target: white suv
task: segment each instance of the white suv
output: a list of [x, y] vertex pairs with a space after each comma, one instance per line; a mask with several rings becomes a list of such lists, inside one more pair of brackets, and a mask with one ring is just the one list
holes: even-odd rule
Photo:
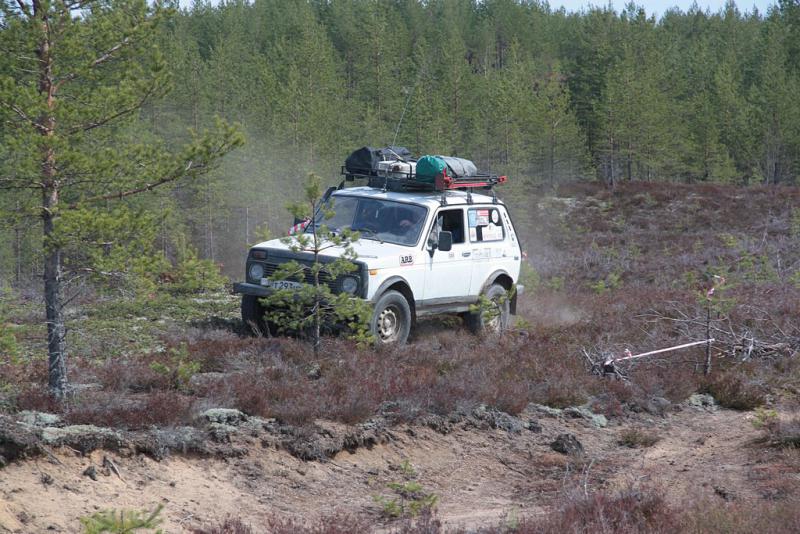
[[[485, 329], [501, 330], [508, 325], [510, 314], [516, 314], [516, 298], [523, 288], [518, 283], [522, 258], [520, 244], [506, 206], [494, 196], [455, 190], [440, 192], [396, 192], [374, 187], [352, 187], [332, 192], [336, 214], [324, 223], [331, 229], [347, 227], [360, 232], [361, 238], [353, 244], [359, 268], [353, 274], [326, 281], [334, 292], [348, 292], [373, 304], [374, 310], [370, 324], [372, 332], [381, 343], [404, 343], [417, 318], [424, 315], [446, 313], [463, 313], [467, 326], [475, 332]], [[242, 317], [246, 324], [253, 324], [265, 332], [264, 309], [258, 299], [272, 292], [269, 276], [283, 263], [292, 260], [310, 264], [312, 254], [295, 252], [278, 239], [254, 245], [248, 255], [246, 269], [247, 281], [234, 285], [234, 291], [242, 294]], [[470, 311], [470, 306], [479, 302], [481, 294], [495, 304], [497, 313], [491, 314]], [[324, 252], [329, 258], [344, 253], [341, 249], [332, 248]]]

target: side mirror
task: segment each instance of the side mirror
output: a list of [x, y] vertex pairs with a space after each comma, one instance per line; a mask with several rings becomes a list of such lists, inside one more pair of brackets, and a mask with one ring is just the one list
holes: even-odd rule
[[438, 235], [438, 249], [444, 252], [450, 251], [452, 247], [452, 233], [449, 231], [441, 231]]

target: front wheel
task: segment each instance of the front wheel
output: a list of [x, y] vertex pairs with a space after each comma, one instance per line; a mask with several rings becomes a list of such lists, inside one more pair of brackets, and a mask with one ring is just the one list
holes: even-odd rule
[[269, 331], [265, 319], [265, 310], [259, 301], [259, 297], [252, 295], [243, 295], [241, 305], [241, 315], [246, 328], [250, 329], [256, 336], [269, 336]]
[[382, 295], [376, 304], [370, 325], [370, 329], [379, 344], [405, 344], [409, 335], [412, 319], [409, 303], [401, 293], [391, 290]]
[[465, 317], [466, 326], [472, 333], [477, 334], [485, 332], [491, 332], [496, 333], [507, 329], [510, 322], [510, 301], [507, 290], [502, 286], [498, 284], [492, 284], [484, 294], [486, 305], [479, 304], [480, 309], [466, 314]]

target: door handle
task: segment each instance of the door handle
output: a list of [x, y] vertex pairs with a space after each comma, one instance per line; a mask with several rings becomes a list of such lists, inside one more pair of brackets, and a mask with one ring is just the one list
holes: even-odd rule
[[469, 257], [471, 254], [471, 252], [467, 251], [463, 252], [462, 253], [462, 257]]

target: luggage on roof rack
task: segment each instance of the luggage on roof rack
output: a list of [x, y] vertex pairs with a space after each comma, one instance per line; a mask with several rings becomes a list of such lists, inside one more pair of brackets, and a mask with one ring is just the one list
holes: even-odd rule
[[377, 176], [382, 162], [409, 162], [413, 160], [411, 152], [407, 148], [398, 146], [390, 146], [383, 148], [376, 148], [365, 146], [356, 150], [349, 155], [345, 162], [345, 167], [350, 174], [357, 175]]
[[441, 174], [456, 178], [461, 178], [475, 176], [479, 174], [476, 166], [472, 161], [462, 158], [438, 155], [435, 156], [427, 155], [421, 157], [417, 163], [417, 179], [424, 181], [432, 181], [437, 176]]
[[353, 181], [357, 179], [365, 179], [370, 187], [393, 191], [417, 192], [455, 190], [461, 189], [466, 190], [480, 188], [489, 189], [506, 181], [506, 176], [478, 172], [476, 166], [472, 161], [461, 158], [446, 156], [424, 156], [418, 160], [413, 159], [407, 148], [390, 146], [382, 149], [363, 147], [353, 152], [347, 159], [341, 171], [347, 181]]

